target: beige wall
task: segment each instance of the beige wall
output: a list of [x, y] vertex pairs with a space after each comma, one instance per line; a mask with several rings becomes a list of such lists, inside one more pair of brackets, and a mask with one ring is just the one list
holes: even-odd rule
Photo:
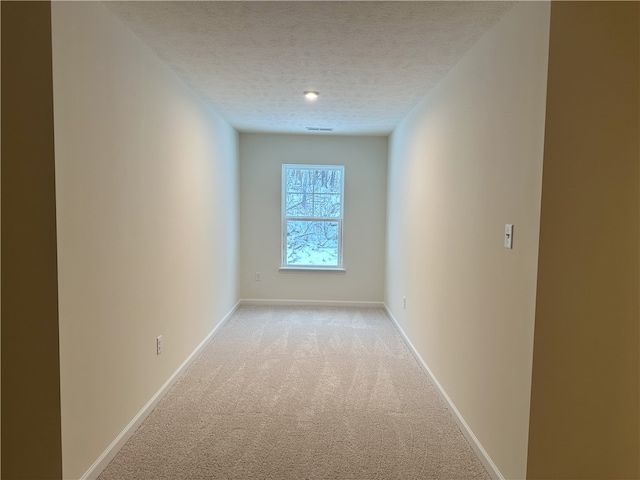
[[[526, 465], [542, 168], [549, 18], [549, 3], [524, 2], [515, 6], [492, 30], [488, 32], [396, 129], [390, 139], [388, 192], [387, 263], [385, 302], [502, 474], [508, 478], [524, 478]], [[514, 223], [514, 241], [512, 251], [503, 247], [504, 224]], [[403, 310], [402, 297], [407, 296], [407, 309]]]
[[[79, 478], [202, 340], [231, 309], [238, 300], [237, 133], [207, 107], [166, 66], [99, 2], [53, 2], [53, 55], [59, 279], [63, 470], [65, 478]], [[156, 357], [156, 336], [164, 337], [163, 354]]]
[[61, 453], [57, 278], [56, 257], [56, 227], [52, 81], [51, 72], [51, 15], [49, 2], [2, 2], [2, 146], [2, 395], [2, 477], [13, 480], [32, 479], [58, 479], [62, 477]]
[[638, 348], [639, 185], [638, 2], [560, 2], [552, 4], [540, 240], [531, 413], [528, 477], [534, 479], [638, 479], [639, 421]]
[[[247, 299], [324, 300], [335, 301], [368, 301], [381, 302], [383, 298], [385, 209], [386, 195], [387, 137], [364, 137], [260, 134], [242, 133], [240, 137], [241, 273], [241, 297]], [[281, 167], [284, 163], [333, 164], [345, 165], [344, 257], [345, 274], [330, 272], [280, 273], [281, 255]], [[260, 282], [255, 282], [255, 271], [263, 274]]]

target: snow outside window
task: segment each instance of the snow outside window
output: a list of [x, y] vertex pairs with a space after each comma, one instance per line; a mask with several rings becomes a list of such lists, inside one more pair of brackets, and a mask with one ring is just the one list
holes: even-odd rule
[[344, 166], [292, 165], [284, 164], [282, 168], [282, 266], [286, 268], [325, 269], [342, 268], [342, 238], [344, 175]]

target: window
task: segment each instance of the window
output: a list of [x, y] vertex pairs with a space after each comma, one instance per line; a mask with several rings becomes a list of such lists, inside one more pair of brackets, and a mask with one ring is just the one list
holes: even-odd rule
[[282, 165], [282, 268], [328, 269], [342, 269], [342, 241], [344, 174], [344, 166]]

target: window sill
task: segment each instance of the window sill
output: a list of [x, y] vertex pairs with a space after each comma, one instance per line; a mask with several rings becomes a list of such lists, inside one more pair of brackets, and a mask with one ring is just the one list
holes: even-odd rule
[[295, 267], [290, 266], [286, 267], [279, 267], [279, 273], [308, 273], [313, 272], [331, 274], [346, 274], [346, 269], [341, 267], [309, 267], [311, 266]]

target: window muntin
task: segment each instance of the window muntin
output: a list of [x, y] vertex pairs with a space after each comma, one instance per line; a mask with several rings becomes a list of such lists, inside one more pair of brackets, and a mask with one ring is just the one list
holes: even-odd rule
[[342, 233], [344, 194], [344, 166], [290, 165], [284, 164], [282, 168], [282, 266], [288, 268], [309, 268], [313, 269], [334, 268], [342, 268]]

